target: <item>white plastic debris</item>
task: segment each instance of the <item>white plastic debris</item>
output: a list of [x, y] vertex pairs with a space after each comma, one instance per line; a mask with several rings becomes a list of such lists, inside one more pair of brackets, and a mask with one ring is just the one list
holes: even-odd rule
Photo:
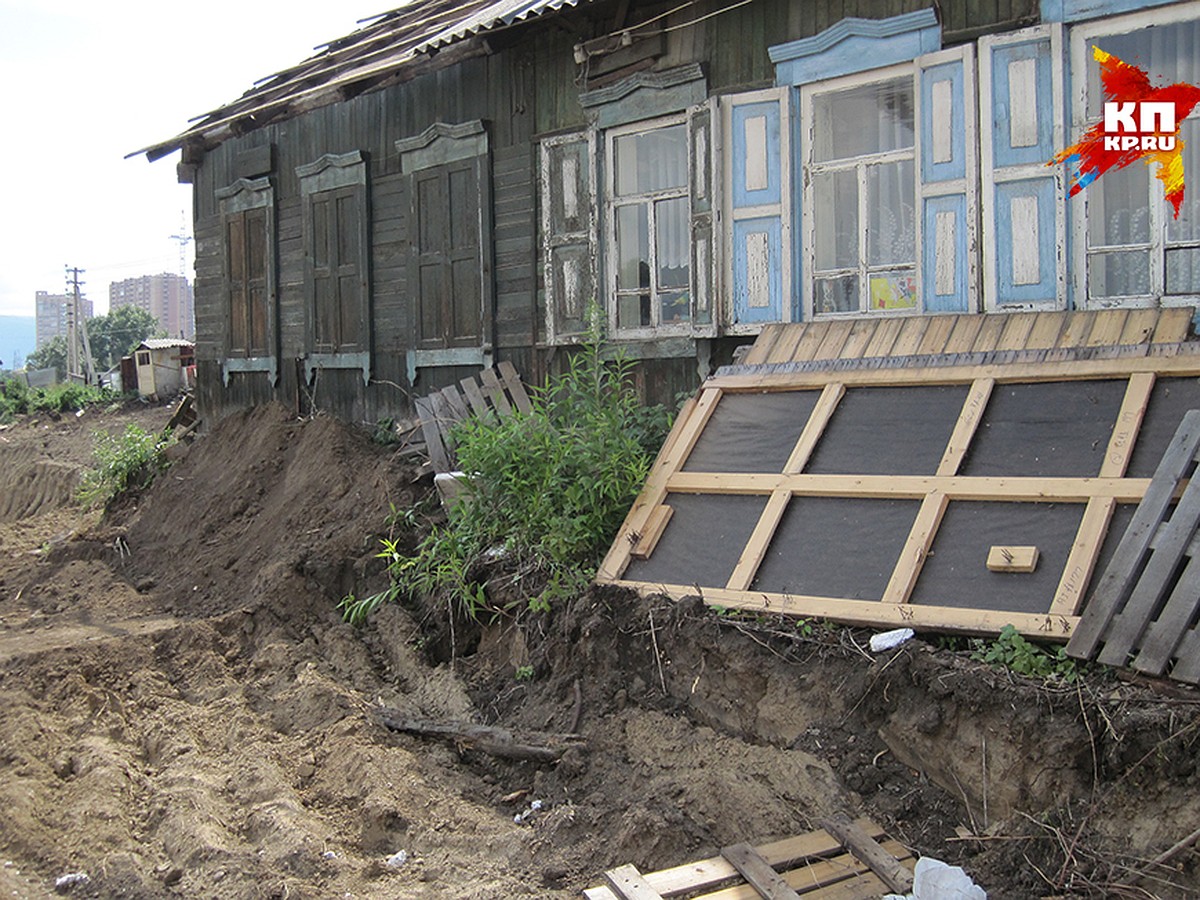
[[398, 869], [405, 865], [408, 859], [407, 852], [402, 849], [386, 859], [386, 864], [389, 868]]
[[56, 891], [64, 892], [72, 888], [77, 885], [86, 885], [90, 880], [89, 876], [84, 872], [66, 873], [55, 880], [55, 886]]
[[543, 801], [534, 799], [525, 810], [513, 817], [514, 823], [518, 825], [526, 825], [533, 816], [542, 810], [544, 806]]
[[338, 858], [337, 852], [330, 850], [326, 850], [321, 854], [323, 859], [329, 860], [333, 860]]
[[916, 636], [912, 628], [901, 628], [876, 634], [871, 637], [869, 643], [871, 651], [877, 653], [899, 646]]
[[882, 900], [987, 900], [986, 892], [967, 875], [961, 867], [953, 866], [931, 857], [922, 857], [917, 862], [914, 872], [914, 888], [912, 893], [906, 896], [895, 894], [886, 895]]

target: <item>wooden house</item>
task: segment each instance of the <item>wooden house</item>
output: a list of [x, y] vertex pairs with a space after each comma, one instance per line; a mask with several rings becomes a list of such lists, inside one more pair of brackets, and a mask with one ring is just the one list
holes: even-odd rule
[[410, 411], [414, 399], [506, 359], [535, 384], [557, 367], [599, 309], [611, 340], [634, 358], [648, 400], [671, 401], [770, 324], [826, 319], [1189, 305], [1200, 297], [1200, 156], [1200, 117], [1179, 123], [1189, 188], [1176, 219], [1151, 168], [1140, 164], [1109, 173], [1071, 198], [1069, 168], [1047, 163], [1100, 117], [1102, 100], [1094, 45], [1148, 70], [1156, 81], [1200, 83], [1200, 4], [1145, 0], [548, 0], [418, 0], [376, 18], [144, 153], [152, 160], [180, 150], [179, 178], [195, 187], [197, 403], [209, 418], [270, 399], [363, 422]]
[[134, 377], [131, 383], [124, 383], [125, 390], [136, 388], [140, 396], [165, 398], [172, 396], [188, 386], [188, 371], [194, 364], [194, 346], [192, 342], [181, 339], [161, 338], [149, 338], [140, 343], [134, 350], [132, 356]]

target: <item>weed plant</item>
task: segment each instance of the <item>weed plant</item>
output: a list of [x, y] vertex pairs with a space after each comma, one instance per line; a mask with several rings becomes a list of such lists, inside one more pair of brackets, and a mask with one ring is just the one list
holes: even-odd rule
[[1065, 645], [1050, 650], [1023, 637], [1012, 624], [1004, 626], [996, 639], [990, 643], [980, 639], [972, 639], [972, 659], [994, 665], [1005, 667], [1018, 674], [1030, 677], [1044, 679], [1057, 678], [1067, 682], [1074, 682], [1080, 675], [1079, 666], [1075, 660], [1067, 656]]
[[30, 388], [19, 378], [9, 378], [0, 383], [0, 422], [7, 422], [20, 415], [44, 412], [60, 413], [80, 410], [90, 405], [113, 402], [119, 395], [108, 389], [74, 383], [57, 384], [46, 388]]
[[[411, 556], [401, 552], [394, 541], [385, 540], [379, 556], [387, 561], [392, 583], [387, 590], [367, 598], [345, 597], [340, 605], [346, 620], [359, 625], [380, 605], [404, 594], [444, 598], [459, 605], [472, 618], [515, 611], [523, 606], [544, 612], [553, 601], [576, 594], [590, 579], [646, 477], [653, 458], [670, 424], [670, 416], [662, 407], [642, 407], [632, 383], [632, 361], [607, 353], [597, 325], [573, 355], [566, 370], [533, 396], [531, 413], [515, 412], [497, 422], [474, 417], [456, 427], [453, 434], [461, 470], [470, 473], [470, 491], [452, 508], [447, 525], [432, 529]], [[501, 569], [518, 599], [489, 597], [489, 573]]]
[[79, 493], [80, 500], [87, 506], [103, 505], [129, 489], [147, 487], [168, 464], [163, 452], [170, 443], [169, 435], [151, 433], [134, 424], [128, 424], [123, 434], [116, 435], [100, 432], [94, 433], [93, 467], [84, 473]]

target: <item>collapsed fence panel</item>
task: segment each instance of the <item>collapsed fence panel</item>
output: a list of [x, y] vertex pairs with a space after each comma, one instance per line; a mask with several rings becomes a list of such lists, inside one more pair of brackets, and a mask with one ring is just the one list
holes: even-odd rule
[[1147, 492], [1151, 474], [1186, 408], [1200, 405], [1200, 352], [1185, 343], [1168, 353], [967, 366], [796, 368], [766, 365], [722, 369], [684, 410], [599, 572], [598, 580], [676, 597], [699, 596], [711, 605], [785, 613], [881, 627], [911, 626], [962, 633], [995, 633], [1009, 623], [1025, 635], [1066, 641], [1075, 629], [1093, 573], [1112, 557], [1124, 523]]

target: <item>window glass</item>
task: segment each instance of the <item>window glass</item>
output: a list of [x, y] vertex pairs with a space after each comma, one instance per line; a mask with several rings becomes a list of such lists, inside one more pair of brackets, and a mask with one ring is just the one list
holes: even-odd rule
[[686, 287], [689, 283], [689, 203], [686, 197], [660, 200], [655, 205], [657, 283], [660, 288], [667, 287], [673, 288]]
[[616, 218], [618, 289], [648, 288], [650, 284], [649, 251], [649, 240], [647, 207], [639, 204], [616, 207]]
[[1168, 242], [1200, 241], [1200, 176], [1200, 119], [1190, 118], [1181, 123], [1179, 139], [1182, 143], [1182, 158], [1186, 189], [1181, 205], [1178, 220], [1169, 213], [1167, 219], [1167, 238]]
[[621, 196], [687, 187], [687, 141], [685, 125], [680, 124], [645, 132], [620, 136], [615, 139], [615, 156], [616, 194]]
[[914, 209], [915, 187], [915, 168], [913, 159], [906, 159], [866, 167], [868, 226], [867, 237], [869, 265], [884, 265], [911, 262], [915, 259], [915, 228]]
[[1148, 250], [1091, 253], [1088, 257], [1088, 289], [1090, 297], [1101, 298], [1144, 295], [1150, 292], [1150, 256]]
[[912, 80], [906, 78], [866, 85], [846, 90], [820, 94], [815, 97], [813, 132], [815, 160], [819, 162], [885, 152], [914, 147], [914, 110]]
[[1101, 116], [1103, 99], [1099, 79], [1099, 67], [1092, 61], [1090, 48], [1094, 45], [1130, 64], [1139, 67], [1150, 74], [1152, 83], [1157, 86], [1181, 82], [1200, 85], [1200, 20], [1160, 25], [1123, 34], [1096, 36], [1088, 41], [1087, 90], [1088, 101], [1087, 112], [1088, 118]]
[[812, 181], [813, 187], [814, 213], [819, 224], [815, 232], [816, 267], [823, 270], [854, 267], [858, 262], [858, 188], [856, 172], [853, 168], [815, 174]]
[[1151, 234], [1150, 209], [1146, 200], [1149, 190], [1150, 168], [1139, 164], [1116, 170], [1110, 170], [1088, 186], [1085, 198], [1087, 202], [1089, 242], [1090, 246], [1111, 246], [1149, 243]]

